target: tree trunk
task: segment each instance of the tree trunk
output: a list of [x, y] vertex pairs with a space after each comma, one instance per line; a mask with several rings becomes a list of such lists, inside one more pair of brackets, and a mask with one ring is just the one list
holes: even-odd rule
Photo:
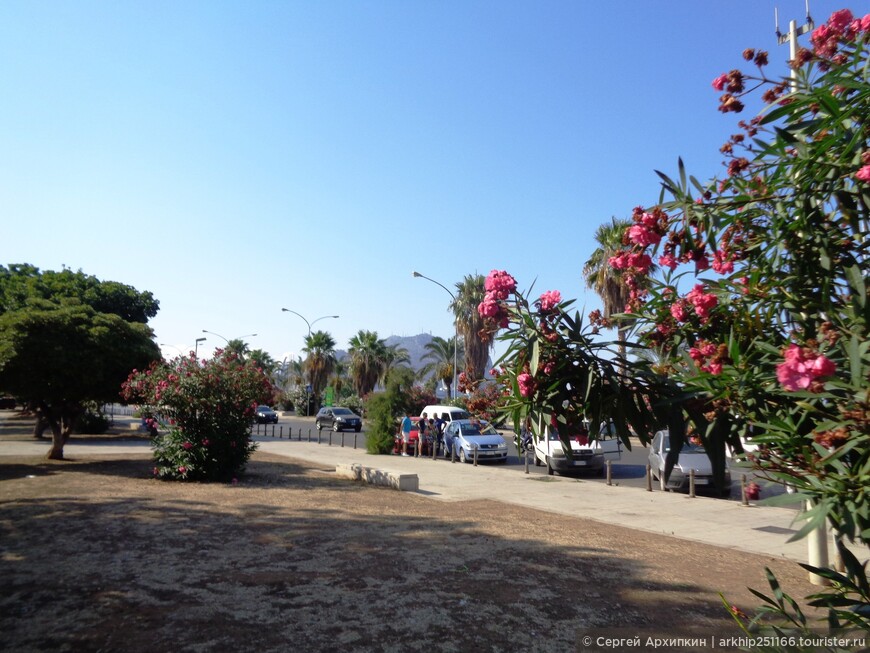
[[64, 460], [63, 450], [66, 439], [63, 436], [61, 423], [57, 419], [51, 420], [52, 442], [51, 446], [47, 455], [47, 459], [52, 460]]
[[40, 411], [44, 414], [52, 432], [52, 443], [46, 458], [50, 460], [64, 460], [64, 446], [68, 440], [82, 411], [80, 406], [73, 404], [68, 404], [54, 410], [48, 410], [47, 407], [41, 407]]
[[37, 411], [36, 414], [36, 421], [34, 426], [33, 437], [36, 439], [45, 439], [44, 433], [46, 429], [50, 426], [49, 422], [41, 412]]

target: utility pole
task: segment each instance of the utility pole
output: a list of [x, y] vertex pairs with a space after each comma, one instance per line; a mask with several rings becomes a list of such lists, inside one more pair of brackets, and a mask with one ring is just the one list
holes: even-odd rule
[[[795, 20], [789, 21], [789, 30], [787, 34], [782, 34], [779, 28], [777, 9], [775, 7], [775, 21], [777, 41], [779, 45], [789, 44], [789, 58], [793, 63], [797, 57], [797, 41], [798, 37], [808, 33], [814, 29], [814, 22], [811, 17], [809, 9], [809, 0], [806, 0], [806, 23], [798, 28]], [[808, 555], [808, 562], [812, 567], [824, 568], [828, 567], [827, 527], [824, 521], [820, 526], [812, 531], [807, 535]], [[814, 573], [809, 573], [810, 583], [817, 585], [826, 585], [830, 584], [828, 580]], [[797, 88], [797, 68], [792, 64], [791, 71], [791, 89], [794, 93]], [[805, 507], [808, 512], [813, 506], [811, 502], [807, 501]]]
[[[777, 40], [779, 45], [789, 44], [789, 60], [794, 61], [797, 56], [797, 40], [799, 36], [806, 34], [813, 30], [815, 26], [810, 14], [809, 7], [809, 0], [805, 0], [806, 12], [806, 23], [798, 28], [795, 20], [789, 21], [789, 30], [787, 34], [783, 34], [779, 29], [778, 14], [777, 8], [775, 8], [775, 24]], [[792, 86], [793, 91], [795, 88], [797, 77], [797, 70], [793, 66], [791, 70]]]

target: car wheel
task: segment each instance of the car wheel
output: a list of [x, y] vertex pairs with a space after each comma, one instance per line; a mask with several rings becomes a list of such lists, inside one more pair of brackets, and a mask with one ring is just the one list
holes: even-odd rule
[[548, 456], [546, 460], [547, 470], [547, 474], [551, 476], [554, 475], [555, 470], [553, 468], [549, 457]]
[[320, 421], [316, 421], [316, 423], [315, 425], [317, 430], [321, 430], [322, 429], [322, 425]]
[[338, 422], [334, 422], [333, 425], [333, 430], [334, 432], [338, 432], [341, 430], [340, 426]]
[[542, 463], [536, 453], [534, 455], [534, 462], [536, 467], [540, 467]]
[[460, 461], [463, 463], [468, 463], [470, 462], [468, 457], [464, 448], [460, 448], [459, 457]]

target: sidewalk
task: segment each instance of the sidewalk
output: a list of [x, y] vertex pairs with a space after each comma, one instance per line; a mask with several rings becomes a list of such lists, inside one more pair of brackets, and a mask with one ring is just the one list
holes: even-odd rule
[[[345, 435], [345, 447], [340, 447], [340, 436], [334, 434], [332, 447], [328, 445], [325, 436], [322, 444], [256, 436], [260, 451], [306, 461], [328, 471], [334, 471], [337, 465], [355, 464], [401, 474], [417, 474], [419, 481], [419, 494], [435, 500], [459, 503], [466, 501], [491, 500], [658, 534], [662, 534], [746, 552], [807, 562], [807, 541], [786, 542], [799, 528], [793, 522], [795, 510], [753, 505], [746, 507], [737, 502], [705, 497], [689, 498], [687, 494], [656, 491], [585, 481], [581, 478], [533, 475], [495, 465], [474, 465], [422, 458], [368, 455], [359, 438], [357, 450], [353, 448], [353, 432]], [[70, 443], [64, 448], [67, 456], [150, 452], [149, 442], [144, 440], [100, 443]], [[0, 456], [45, 454], [45, 442], [9, 441], [0, 444]], [[866, 552], [857, 551], [859, 558], [866, 557]]]

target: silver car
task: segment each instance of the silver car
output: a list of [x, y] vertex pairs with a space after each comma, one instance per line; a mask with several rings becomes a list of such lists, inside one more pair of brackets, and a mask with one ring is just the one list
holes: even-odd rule
[[444, 438], [447, 452], [454, 451], [461, 462], [473, 462], [475, 449], [479, 461], [491, 460], [501, 462], [507, 462], [508, 449], [506, 441], [491, 425], [485, 422], [475, 422], [471, 420], [462, 419], [450, 422], [445, 429]]
[[[661, 490], [685, 490], [689, 488], [691, 471], [694, 470], [695, 485], [697, 489], [707, 488], [712, 490], [716, 489], [710, 460], [703, 446], [689, 441], [685, 442], [668, 480], [665, 482], [664, 473], [667, 454], [670, 450], [670, 441], [668, 429], [664, 429], [657, 432], [654, 436], [649, 455], [649, 462], [653, 479], [658, 480]], [[725, 474], [725, 486], [719, 490], [721, 494], [726, 495], [730, 493], [731, 481], [730, 472], [726, 467]]]

